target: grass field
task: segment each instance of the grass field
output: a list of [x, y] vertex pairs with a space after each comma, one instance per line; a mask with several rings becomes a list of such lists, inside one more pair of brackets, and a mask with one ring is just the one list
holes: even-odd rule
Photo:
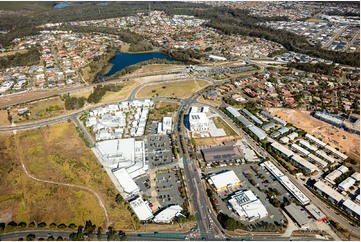
[[213, 121], [217, 128], [221, 128], [225, 131], [228, 136], [232, 136], [237, 139], [241, 137], [240, 136], [222, 119], [223, 118], [217, 117], [213, 119]]
[[117, 192], [109, 178], [98, 162], [92, 151], [87, 148], [75, 130], [74, 123], [61, 123], [55, 125], [19, 132], [14, 138], [10, 135], [1, 135], [0, 144], [1, 167], [0, 205], [3, 209], [0, 210], [0, 222], [8, 222], [12, 220], [18, 222], [23, 221], [28, 223], [33, 221], [50, 223], [54, 222], [58, 224], [63, 223], [67, 225], [73, 223], [77, 225], [84, 224], [87, 219], [99, 226], [106, 226], [104, 213], [93, 193], [77, 188], [68, 187], [61, 185], [54, 185], [32, 180], [25, 174], [20, 164], [21, 160], [30, 174], [40, 179], [83, 186], [94, 190], [101, 198], [108, 212], [113, 227], [126, 230], [133, 229], [130, 213], [124, 206], [115, 202]]
[[[32, 121], [49, 118], [57, 116], [66, 113], [67, 111], [65, 110], [64, 103], [60, 98], [61, 97], [53, 97], [55, 98], [51, 98], [44, 100], [38, 101], [31, 103], [18, 106], [18, 107], [11, 110], [11, 114], [13, 115], [13, 119], [15, 123], [20, 123]], [[21, 117], [17, 115], [17, 110], [24, 107], [28, 107], [31, 111], [31, 115], [27, 117]]]
[[121, 90], [117, 92], [107, 92], [102, 99], [102, 102], [118, 101], [122, 101], [126, 99], [133, 89], [134, 90], [140, 83], [136, 81], [130, 81], [121, 85], [123, 86]]
[[227, 137], [211, 138], [212, 137], [206, 138], [193, 138], [195, 145], [199, 146], [206, 145], [212, 145], [221, 144], [223, 142], [229, 141], [233, 139], [233, 137], [231, 137], [225, 136]]
[[139, 98], [143, 98], [156, 96], [165, 97], [173, 97], [184, 98], [189, 96], [195, 92], [208, 85], [209, 85], [209, 82], [205, 80], [186, 80], [184, 81], [179, 81], [163, 83], [151, 84], [144, 87], [140, 89], [136, 96]]
[[6, 126], [11, 125], [11, 124], [8, 119], [8, 115], [7, 110], [0, 110], [0, 126]]
[[71, 97], [73, 97], [73, 96], [78, 98], [83, 97], [88, 98], [89, 96], [92, 92], [91, 90], [87, 91], [86, 91], [73, 94], [70, 94]]

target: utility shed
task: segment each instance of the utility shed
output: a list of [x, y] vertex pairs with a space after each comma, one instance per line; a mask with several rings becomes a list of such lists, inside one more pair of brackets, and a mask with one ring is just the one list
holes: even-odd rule
[[293, 203], [285, 207], [285, 209], [288, 213], [297, 223], [301, 228], [304, 227], [304, 226], [309, 220], [307, 216], [301, 209], [301, 207], [297, 206]]

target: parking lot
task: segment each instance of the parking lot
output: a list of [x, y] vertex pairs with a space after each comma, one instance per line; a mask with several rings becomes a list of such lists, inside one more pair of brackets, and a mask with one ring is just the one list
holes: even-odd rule
[[161, 172], [156, 175], [156, 185], [157, 197], [158, 201], [161, 205], [161, 206], [165, 207], [169, 205], [174, 204], [182, 205], [183, 203], [183, 198], [182, 198], [179, 190], [180, 186], [180, 181], [176, 172], [174, 171], [170, 171], [172, 172]]
[[143, 176], [135, 180], [135, 182], [143, 193], [147, 193], [149, 191], [151, 183], [150, 185], [150, 177], [148, 174], [147, 176]]
[[[233, 193], [238, 190], [251, 190], [260, 200], [266, 208], [268, 212], [268, 217], [257, 220], [251, 222], [247, 220], [241, 220], [246, 225], [255, 224], [260, 221], [263, 221], [271, 223], [282, 224], [284, 219], [282, 214], [280, 210], [271, 204], [266, 195], [262, 190], [267, 190], [270, 188], [277, 189], [280, 195], [276, 196], [278, 200], [282, 203], [284, 198], [291, 200], [295, 200], [287, 191], [269, 172], [265, 170], [257, 164], [245, 164], [235, 167], [231, 167], [215, 168], [207, 169], [208, 174], [212, 173], [219, 172], [223, 170], [233, 170], [241, 182], [241, 186], [233, 188], [232, 190], [228, 189], [224, 190], [216, 197], [219, 202], [219, 209], [224, 213], [234, 218], [238, 219], [238, 216], [229, 208], [228, 204], [222, 200], [228, 197]], [[255, 185], [252, 185], [248, 178], [244, 174], [249, 174], [253, 181], [254, 181]]]
[[148, 136], [147, 141], [147, 148], [148, 160], [150, 169], [158, 168], [158, 167], [176, 162], [175, 158], [173, 156], [171, 149], [171, 140], [169, 136], [165, 135], [151, 135], [153, 136]]

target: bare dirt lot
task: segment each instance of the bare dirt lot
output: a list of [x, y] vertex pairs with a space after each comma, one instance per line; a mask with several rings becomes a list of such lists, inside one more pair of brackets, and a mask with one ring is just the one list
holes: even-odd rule
[[139, 69], [135, 71], [131, 74], [128, 76], [131, 76], [136, 75], [136, 76], [144, 74], [153, 74], [151, 75], [162, 73], [184, 67], [186, 66], [181, 65], [163, 64], [151, 64], [153, 65], [148, 65], [144, 66]]
[[[0, 139], [0, 207], [0, 218], [4, 218], [0, 222], [7, 222], [11, 221], [31, 223], [31, 221], [44, 222], [48, 225], [53, 222], [57, 224], [63, 223], [68, 226], [71, 222], [77, 225], [84, 224], [86, 220], [91, 220], [95, 224], [102, 227], [106, 226], [106, 215], [95, 194], [98, 194], [106, 209], [112, 226], [117, 229], [130, 230], [134, 228], [129, 211], [123, 205], [115, 203], [115, 197], [118, 192], [90, 149], [86, 147], [76, 131], [73, 123], [61, 123], [32, 130], [18, 132], [14, 137], [10, 134], [1, 134]], [[71, 184], [79, 187], [66, 186], [62, 184]], [[44, 180], [56, 183], [54, 184], [44, 182]], [[21, 166], [23, 162], [25, 169]], [[88, 188], [83, 189], [78, 186]]]
[[330, 124], [326, 123], [311, 116], [310, 112], [292, 109], [280, 108], [273, 108], [268, 110], [273, 114], [292, 124], [297, 127], [302, 129], [320, 139], [324, 142], [330, 144], [330, 146], [339, 148], [340, 151], [344, 151], [351, 158], [359, 162], [360, 160], [360, 138], [358, 135], [349, 133], [341, 129], [336, 128]]

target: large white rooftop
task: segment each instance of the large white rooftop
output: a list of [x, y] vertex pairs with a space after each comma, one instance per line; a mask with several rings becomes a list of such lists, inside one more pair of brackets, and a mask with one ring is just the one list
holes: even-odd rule
[[294, 153], [294, 152], [290, 150], [285, 146], [282, 145], [277, 142], [273, 142], [271, 145], [272, 147], [276, 149], [284, 155], [288, 157], [292, 156]]
[[144, 200], [140, 197], [137, 198], [129, 203], [132, 209], [140, 221], [146, 221], [153, 218], [154, 217], [152, 213], [152, 211], [148, 204], [149, 203], [144, 202]]
[[344, 196], [324, 183], [321, 181], [317, 181], [314, 185], [317, 189], [321, 191], [334, 200], [338, 202], [339, 202], [344, 199]]
[[359, 215], [360, 217], [360, 205], [359, 205], [355, 203], [349, 199], [347, 199], [343, 204], [346, 208]]
[[220, 189], [226, 188], [228, 186], [232, 186], [237, 185], [241, 182], [240, 181], [236, 175], [233, 170], [229, 170], [218, 174], [212, 175], [209, 179], [210, 183], [215, 185], [213, 186], [215, 186], [217, 190]]
[[248, 191], [239, 191], [235, 193], [228, 202], [240, 217], [246, 217], [251, 220], [264, 217], [268, 215], [268, 211], [267, 210], [262, 203], [254, 194], [251, 190], [246, 190]]
[[317, 170], [318, 170], [317, 167], [305, 159], [296, 154], [295, 154], [291, 157], [292, 159], [292, 161], [296, 162], [298, 165], [304, 168], [308, 171], [313, 172]]
[[154, 219], [152, 220], [156, 223], [168, 223], [172, 221], [175, 216], [176, 216], [183, 210], [181, 206], [177, 205], [173, 205], [171, 206], [166, 208], [156, 215]]
[[134, 195], [140, 191], [139, 187], [138, 186], [134, 181], [127, 171], [123, 168], [113, 172], [113, 173], [119, 183], [122, 187], [124, 191], [125, 192], [130, 195]]

